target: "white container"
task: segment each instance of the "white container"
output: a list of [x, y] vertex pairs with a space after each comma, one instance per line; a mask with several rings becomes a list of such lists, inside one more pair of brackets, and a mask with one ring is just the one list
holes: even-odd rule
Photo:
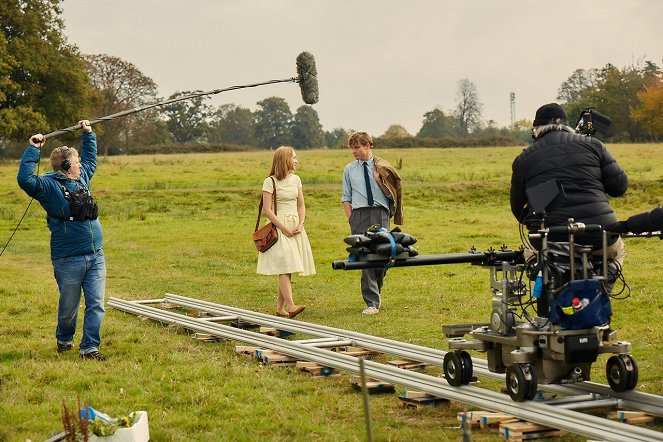
[[119, 428], [113, 435], [102, 437], [93, 434], [87, 439], [91, 442], [93, 441], [100, 442], [146, 442], [150, 439], [149, 434], [148, 417], [146, 411], [135, 411], [138, 419], [131, 428]]

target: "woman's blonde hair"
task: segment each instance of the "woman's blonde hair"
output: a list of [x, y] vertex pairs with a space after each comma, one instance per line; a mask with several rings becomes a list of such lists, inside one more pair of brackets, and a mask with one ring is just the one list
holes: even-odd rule
[[274, 153], [270, 175], [273, 175], [276, 179], [281, 180], [287, 177], [294, 169], [294, 163], [292, 158], [295, 150], [291, 147], [285, 146], [280, 146]]
[[61, 146], [54, 149], [51, 153], [50, 158], [51, 166], [54, 171], [62, 170], [62, 166], [65, 160], [72, 161], [78, 158], [78, 153], [76, 149], [65, 146]]

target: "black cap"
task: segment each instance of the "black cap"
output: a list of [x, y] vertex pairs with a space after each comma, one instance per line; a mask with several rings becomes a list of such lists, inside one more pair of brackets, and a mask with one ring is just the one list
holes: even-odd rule
[[552, 123], [557, 119], [562, 119], [567, 121], [567, 117], [563, 109], [559, 104], [555, 103], [549, 103], [551, 104], [546, 104], [540, 107], [536, 112], [535, 118], [533, 122], [533, 126], [539, 126], [548, 124]]

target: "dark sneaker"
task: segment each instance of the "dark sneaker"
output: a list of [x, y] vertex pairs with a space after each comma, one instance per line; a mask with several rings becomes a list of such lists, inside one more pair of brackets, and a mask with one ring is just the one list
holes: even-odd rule
[[98, 351], [92, 351], [94, 352], [85, 353], [80, 355], [81, 359], [90, 359], [94, 360], [103, 361], [107, 360], [107, 357], [102, 354]]
[[68, 351], [72, 349], [73, 348], [73, 344], [72, 343], [66, 344], [62, 344], [58, 342], [57, 345], [57, 352], [60, 353]]

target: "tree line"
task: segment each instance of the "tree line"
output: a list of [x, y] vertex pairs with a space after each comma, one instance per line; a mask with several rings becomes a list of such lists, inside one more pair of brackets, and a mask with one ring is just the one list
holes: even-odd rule
[[[14, 155], [23, 147], [28, 136], [37, 131], [47, 132], [72, 125], [84, 115], [99, 117], [161, 101], [154, 81], [145, 75], [134, 65], [117, 57], [104, 54], [85, 55], [67, 41], [61, 16], [60, 0], [4, 0], [0, 7], [0, 155]], [[225, 104], [215, 109], [207, 104], [208, 96], [196, 97], [153, 108], [95, 126], [103, 155], [177, 151], [180, 145], [194, 146], [199, 151], [251, 148], [271, 149], [283, 145], [291, 145], [299, 149], [343, 146], [352, 129], [339, 127], [325, 132], [314, 107], [302, 105], [293, 112], [284, 98], [270, 97], [258, 102], [256, 111], [232, 104]], [[613, 119], [608, 141], [660, 141], [663, 137], [663, 75], [659, 66], [648, 60], [622, 68], [608, 64], [602, 68], [574, 71], [558, 90], [558, 99], [572, 121], [584, 108], [593, 107]], [[376, 139], [382, 147], [504, 145], [526, 143], [530, 138], [531, 120], [523, 119], [501, 128], [493, 121], [483, 121], [482, 106], [475, 84], [469, 78], [458, 81], [456, 103], [450, 111], [437, 108], [425, 113], [420, 130], [412, 136], [401, 124], [392, 125]], [[202, 91], [177, 91], [169, 99], [195, 94]]]

